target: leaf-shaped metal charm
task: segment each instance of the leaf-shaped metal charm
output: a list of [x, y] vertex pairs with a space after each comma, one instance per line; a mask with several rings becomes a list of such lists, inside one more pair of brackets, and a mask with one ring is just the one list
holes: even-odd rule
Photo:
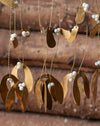
[[68, 40], [70, 38], [71, 34], [72, 33], [68, 30], [64, 30], [66, 29], [61, 28], [61, 34]]
[[61, 28], [61, 34], [66, 38], [67, 42], [71, 43], [75, 40], [79, 27], [77, 26], [75, 26], [73, 30], [72, 31], [72, 32], [69, 31]]
[[16, 48], [17, 48], [18, 44], [18, 41], [16, 37], [15, 36], [13, 43], [13, 47]]
[[17, 7], [13, 0], [0, 0], [1, 3], [5, 5], [10, 7], [15, 8]]
[[15, 88], [14, 85], [8, 93], [6, 99], [6, 103], [5, 101], [6, 105], [6, 109], [8, 112], [12, 109], [11, 108], [15, 101]]
[[92, 77], [92, 83], [91, 88], [94, 100], [94, 102], [96, 102], [97, 94], [97, 83], [99, 74], [98, 69], [94, 72], [94, 73]]
[[43, 80], [42, 79], [38, 79], [35, 84], [34, 87], [34, 93], [37, 103], [38, 107], [41, 109], [43, 103], [42, 98], [42, 88]]
[[94, 20], [96, 19], [92, 19], [92, 25], [94, 28], [97, 24], [97, 21]]
[[21, 104], [22, 112], [25, 112], [26, 109], [28, 104], [28, 91], [27, 87], [24, 87], [24, 88], [22, 92]]
[[81, 76], [83, 80], [85, 93], [88, 99], [90, 97], [90, 93], [89, 82], [86, 76], [83, 72], [79, 72], [79, 74], [78, 72], [75, 78], [73, 86], [73, 93], [74, 99], [77, 105], [80, 105], [80, 93], [78, 85], [78, 80]]
[[13, 79], [11, 80], [13, 80], [15, 84], [16, 82], [17, 84], [18, 80], [15, 76], [11, 74], [11, 75], [8, 74], [4, 76], [1, 81], [0, 87], [0, 91], [3, 102], [5, 103], [6, 97], [8, 92], [8, 88], [6, 84], [7, 80], [9, 77]]
[[82, 5], [80, 5], [78, 12], [77, 12], [75, 20], [76, 24], [80, 24], [83, 23], [83, 22], [85, 18], [85, 13], [84, 9]]
[[47, 43], [48, 47], [53, 48], [56, 46], [56, 42], [53, 35], [53, 31], [52, 28], [48, 27], [47, 30], [47, 38], [46, 36], [47, 40]]
[[[54, 86], [53, 87], [54, 89], [53, 89], [55, 91], [55, 93], [54, 92], [52, 93], [52, 89], [51, 89], [51, 94], [55, 98], [56, 101], [58, 101], [61, 105], [63, 101], [63, 89], [60, 83], [57, 79], [55, 79], [52, 75], [47, 75], [49, 79], [46, 81], [47, 84], [49, 84], [49, 83], [54, 83]], [[51, 87], [52, 88], [52, 87]], [[54, 96], [53, 95], [54, 95]]]
[[94, 37], [98, 31], [100, 27], [100, 24], [96, 24], [98, 25], [94, 25], [96, 26], [91, 30], [90, 35], [91, 38], [95, 38]]
[[[46, 104], [48, 109], [51, 110], [52, 108], [52, 99], [51, 94], [50, 94], [47, 86], [49, 85], [45, 83], [43, 86], [42, 95], [43, 101], [44, 103], [44, 99], [46, 99], [46, 103], [48, 104]], [[45, 93], [46, 91], [46, 95], [45, 97]], [[46, 90], [44, 93], [45, 88]], [[44, 88], [44, 86], [45, 86], [45, 87]]]
[[[30, 92], [31, 92], [33, 88], [33, 78], [32, 74], [30, 70], [26, 65], [22, 64], [23, 66], [23, 67], [25, 74], [25, 83], [29, 93]], [[17, 71], [18, 73], [17, 64], [13, 69], [11, 73], [18, 78]]]

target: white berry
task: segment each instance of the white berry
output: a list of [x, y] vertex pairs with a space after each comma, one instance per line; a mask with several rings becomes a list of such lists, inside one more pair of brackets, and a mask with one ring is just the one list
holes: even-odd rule
[[71, 78], [69, 78], [69, 82], [72, 82], [73, 79]]

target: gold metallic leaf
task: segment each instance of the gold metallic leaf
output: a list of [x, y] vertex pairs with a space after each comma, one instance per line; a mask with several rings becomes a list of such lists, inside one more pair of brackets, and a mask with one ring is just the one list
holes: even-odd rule
[[28, 104], [28, 99], [29, 95], [28, 97], [28, 91], [27, 87], [24, 87], [23, 91], [22, 92], [21, 104], [22, 112], [25, 112], [26, 109]]
[[92, 25], [94, 28], [97, 24], [97, 21], [94, 20], [96, 19], [92, 19]]
[[0, 0], [1, 3], [5, 5], [10, 7], [15, 8], [17, 7], [15, 3], [14, 4], [13, 0]]
[[70, 38], [71, 34], [71, 32], [62, 28], [61, 29], [61, 34], [68, 40]]
[[75, 39], [79, 28], [80, 27], [76, 26], [75, 27], [72, 32], [71, 32], [67, 30], [65, 30], [61, 28], [61, 32], [64, 37], [66, 38], [67, 42], [72, 43]]
[[[54, 78], [53, 76], [48, 74], [47, 76], [48, 76], [48, 80], [46, 80], [46, 82], [48, 84], [53, 82], [54, 83], [54, 86], [53, 87], [54, 89], [53, 90], [54, 92], [52, 92], [52, 87], [51, 87], [51, 95], [56, 99], [56, 101], [58, 101], [61, 105], [63, 101], [63, 89], [60, 83], [56, 78]], [[55, 93], [54, 93], [55, 92]]]
[[78, 12], [77, 12], [75, 20], [76, 24], [80, 24], [83, 23], [83, 22], [85, 18], [85, 13], [84, 9], [82, 5], [80, 5]]
[[97, 84], [99, 72], [98, 74], [98, 68], [94, 73], [92, 77], [92, 83], [91, 88], [94, 100], [94, 102], [96, 102], [97, 94]]
[[53, 35], [53, 31], [52, 28], [48, 27], [47, 30], [47, 35], [46, 40], [47, 38], [47, 43], [48, 47], [53, 48], [56, 46], [56, 42]]
[[[31, 92], [33, 88], [33, 78], [32, 74], [30, 70], [26, 65], [22, 64], [23, 66], [23, 67], [25, 74], [25, 83], [29, 93], [30, 92]], [[17, 72], [18, 72], [17, 65], [13, 68], [13, 69], [11, 73], [15, 76], [18, 77]]]
[[38, 79], [35, 84], [34, 87], [34, 93], [37, 103], [38, 107], [41, 109], [43, 103], [42, 98], [42, 88], [43, 80], [42, 79]]
[[78, 80], [81, 76], [83, 80], [85, 93], [88, 99], [90, 97], [90, 93], [89, 82], [86, 76], [83, 72], [80, 72], [78, 73], [77, 74], [74, 81], [73, 88], [73, 93], [74, 99], [77, 105], [80, 105], [80, 97], [81, 97], [78, 85]]
[[[42, 93], [43, 103], [45, 98], [46, 103], [45, 107], [46, 105], [49, 110], [53, 109], [52, 108], [52, 99], [51, 94], [50, 94], [47, 86], [49, 85], [45, 83], [43, 86], [42, 91]], [[45, 97], [45, 93], [46, 91], [46, 95]], [[46, 90], [44, 93], [45, 88]], [[44, 88], [44, 86], [45, 86], [45, 87]], [[46, 110], [46, 109], [45, 108], [45, 110]]]
[[8, 112], [12, 109], [11, 108], [15, 101], [15, 90], [14, 86], [13, 86], [10, 91], [9, 91], [7, 95], [5, 105], [6, 105], [6, 109]]
[[14, 75], [10, 74], [11, 75], [8, 74], [4, 76], [1, 81], [0, 87], [0, 91], [3, 102], [5, 103], [6, 97], [8, 92], [8, 88], [6, 84], [7, 80], [9, 77], [13, 79], [11, 80], [13, 80], [15, 84], [16, 82], [17, 84], [18, 80]]
[[100, 23], [96, 25], [95, 26], [92, 30], [91, 29], [90, 36], [91, 38], [95, 38], [94, 37], [98, 31], [100, 27]]
[[18, 41], [16, 37], [15, 36], [13, 43], [13, 47], [16, 48], [17, 48], [18, 44]]

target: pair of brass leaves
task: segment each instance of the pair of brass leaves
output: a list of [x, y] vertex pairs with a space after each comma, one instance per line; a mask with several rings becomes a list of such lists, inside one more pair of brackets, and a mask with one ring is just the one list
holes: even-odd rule
[[[63, 88], [64, 95], [62, 96], [64, 96], [63, 99], [64, 100], [65, 99], [68, 92], [68, 84], [70, 76], [68, 73], [63, 79], [61, 83], [61, 84]], [[82, 93], [82, 84], [79, 78], [78, 80], [77, 84], [78, 82], [78, 87], [81, 95]], [[75, 77], [75, 76], [73, 76], [72, 78], [74, 81]], [[73, 98], [74, 98], [74, 97], [73, 96]], [[75, 101], [75, 100], [74, 99], [74, 101]]]
[[1, 3], [5, 5], [10, 7], [15, 8], [17, 7], [13, 0], [0, 0]]
[[[47, 109], [51, 110], [52, 108], [52, 97], [54, 101], [57, 101], [61, 104], [63, 101], [63, 89], [59, 81], [55, 79], [52, 75], [46, 74], [45, 74], [43, 75], [39, 78], [37, 80], [34, 86], [34, 93], [37, 103], [38, 106], [41, 110], [42, 105], [44, 104], [45, 111], [47, 111]], [[49, 88], [48, 89], [49, 84], [50, 84], [53, 83], [53, 85]]]
[[75, 20], [76, 24], [80, 24], [84, 22], [85, 17], [85, 13], [84, 8], [81, 4], [80, 6], [76, 15], [76, 16]]
[[[26, 109], [28, 101], [28, 91], [26, 87], [24, 87], [23, 91], [20, 91], [18, 87], [18, 85], [20, 82], [19, 81], [14, 75], [10, 74], [11, 75], [8, 74], [4, 76], [1, 81], [0, 88], [1, 97], [6, 106], [6, 110], [9, 111], [11, 110], [11, 108], [15, 101], [15, 92], [21, 104], [22, 111], [23, 113]], [[7, 80], [9, 77], [12, 78], [14, 84], [11, 86], [10, 91], [7, 86], [7, 85], [6, 81], [7, 83]]]
[[94, 73], [92, 77], [92, 83], [91, 88], [93, 96], [94, 102], [96, 102], [97, 94], [97, 87], [98, 77], [100, 73], [100, 70], [98, 68]]
[[48, 47], [53, 48], [56, 46], [56, 42], [54, 36], [53, 35], [53, 31], [51, 27], [48, 27], [47, 30], [47, 35], [46, 37], [47, 41], [46, 39]]
[[78, 72], [74, 80], [73, 89], [73, 93], [74, 99], [77, 105], [79, 106], [80, 105], [80, 101], [81, 97], [80, 90], [78, 84], [78, 80], [81, 76], [83, 80], [85, 94], [88, 99], [90, 97], [90, 93], [89, 82], [86, 76], [83, 72], [79, 72], [79, 74]]
[[79, 27], [78, 28], [77, 24], [71, 32], [68, 30], [64, 30], [66, 29], [61, 28], [61, 33], [65, 38], [67, 41], [67, 42], [72, 43], [75, 39], [77, 35]]
[[[33, 78], [32, 74], [30, 70], [26, 65], [22, 63], [23, 68], [24, 70], [25, 76], [25, 80], [24, 81], [28, 90], [28, 92], [31, 92], [33, 87]], [[17, 64], [13, 69], [11, 73], [17, 78], [18, 78], [18, 73]]]

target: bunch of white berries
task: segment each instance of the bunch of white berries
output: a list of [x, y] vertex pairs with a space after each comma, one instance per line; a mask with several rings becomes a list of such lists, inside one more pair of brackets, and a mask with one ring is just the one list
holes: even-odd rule
[[55, 30], [54, 28], [54, 32], [57, 34], [55, 35], [60, 35], [60, 28], [56, 28]]
[[18, 86], [20, 91], [24, 91], [23, 90], [25, 86], [25, 83], [23, 82], [24, 83], [19, 83]]
[[74, 71], [68, 75], [70, 76], [69, 81], [70, 82], [74, 81], [73, 80], [73, 77], [76, 76], [76, 71]]
[[15, 33], [11, 34], [10, 39], [11, 43], [12, 42], [16, 39], [14, 38], [17, 38], [17, 35], [18, 34]]
[[17, 62], [17, 69], [23, 69], [23, 66], [21, 62]]
[[99, 14], [93, 14], [92, 17], [97, 23], [97, 25], [100, 21], [99, 20]]
[[76, 27], [75, 25], [72, 29], [72, 32]]
[[12, 83], [13, 82], [12, 78], [9, 78], [6, 80], [10, 83]]
[[48, 84], [48, 89], [50, 89], [53, 85], [54, 87], [54, 83], [52, 82]]
[[83, 7], [85, 12], [88, 10], [89, 6], [87, 3], [83, 3], [82, 5]]
[[18, 6], [18, 1], [16, 0], [14, 3], [16, 6], [17, 8]]
[[22, 35], [23, 37], [27, 37], [30, 36], [30, 32], [28, 31], [22, 31]]
[[95, 62], [95, 66], [100, 66], [100, 60], [99, 60]]

